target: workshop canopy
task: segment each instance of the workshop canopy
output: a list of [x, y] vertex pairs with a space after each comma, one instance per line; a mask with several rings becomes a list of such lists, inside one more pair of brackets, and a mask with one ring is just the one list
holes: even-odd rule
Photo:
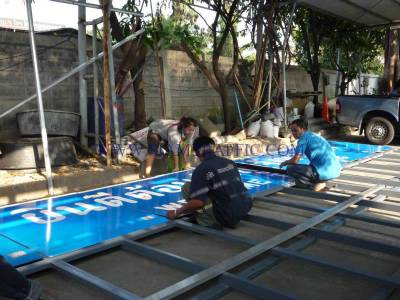
[[298, 3], [320, 11], [324, 13], [332, 15], [369, 26], [374, 26], [392, 24], [400, 24], [400, 0], [336, 0], [332, 1], [322, 0], [298, 0]]

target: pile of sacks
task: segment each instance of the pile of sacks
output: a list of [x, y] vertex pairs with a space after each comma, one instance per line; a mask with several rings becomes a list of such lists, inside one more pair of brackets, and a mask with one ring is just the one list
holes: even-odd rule
[[281, 125], [281, 120], [280, 120], [276, 118], [272, 120], [267, 119], [263, 121], [261, 117], [259, 119], [255, 121], [250, 123], [249, 127], [247, 129], [247, 136], [250, 137], [256, 137], [258, 136], [268, 138], [279, 138], [279, 132]]

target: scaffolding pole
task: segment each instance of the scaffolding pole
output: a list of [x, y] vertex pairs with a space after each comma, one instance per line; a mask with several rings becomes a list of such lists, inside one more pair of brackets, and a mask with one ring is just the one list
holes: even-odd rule
[[283, 92], [282, 90], [283, 100], [284, 124], [284, 128], [286, 129], [288, 128], [287, 119], [287, 112], [286, 105], [287, 107], [286, 90], [286, 46], [287, 48], [292, 22], [293, 17], [297, 4], [297, 0], [293, 2], [293, 4], [288, 23], [284, 38], [282, 53], [282, 86]]
[[26, 1], [27, 14], [29, 26], [29, 34], [33, 66], [34, 69], [35, 83], [37, 94], [37, 101], [40, 120], [41, 132], [42, 141], [43, 147], [43, 151], [46, 173], [48, 185], [48, 189], [49, 195], [54, 195], [53, 184], [50, 157], [49, 158], [48, 141], [45, 120], [41, 87], [36, 47], [34, 32], [33, 16], [32, 13], [31, 0]]
[[[99, 107], [98, 103], [99, 91], [98, 79], [99, 81], [97, 62], [93, 63], [93, 99], [95, 122], [95, 139], [96, 153], [99, 154], [99, 147], [100, 143], [99, 138]], [[92, 26], [93, 35], [92, 38], [92, 56], [96, 58], [97, 52], [97, 23], [93, 23]]]
[[[87, 83], [85, 77], [86, 73], [86, 69], [82, 69], [79, 73], [79, 97], [81, 121], [80, 132], [80, 143], [87, 148], [88, 144], [87, 135], [86, 137], [88, 127], [87, 122]], [[86, 6], [78, 6], [78, 50], [79, 64], [83, 64], [87, 62], [86, 46]], [[87, 0], [79, 0], [81, 3], [85, 3]]]
[[[50, 1], [68, 4], [75, 5], [83, 7], [86, 7], [98, 9], [102, 9], [102, 6], [97, 4], [81, 2], [76, 1], [72, 0], [50, 0]], [[142, 17], [144, 15], [141, 13], [139, 13], [125, 10], [111, 7], [110, 10], [114, 12], [122, 13], [127, 14], [134, 16]]]
[[[109, 51], [109, 67], [110, 87], [110, 91], [112, 104], [113, 116], [114, 133], [115, 137], [115, 142], [118, 146], [121, 144], [120, 137], [119, 118], [118, 109], [118, 105], [116, 97], [115, 85], [114, 64], [113, 55], [112, 51]], [[112, 40], [111, 33], [110, 22], [108, 22], [109, 26], [108, 30], [109, 32], [107, 40], [109, 50], [110, 49], [112, 48]], [[121, 159], [121, 155], [120, 151], [117, 151], [117, 161], [118, 163]], [[110, 0], [110, 7], [111, 5], [112, 0]]]
[[110, 0], [104, 0], [103, 3], [103, 50], [104, 54], [103, 61], [103, 97], [104, 101], [105, 123], [106, 147], [107, 166], [110, 167], [112, 164], [112, 159], [111, 154], [112, 149], [110, 131], [110, 89], [109, 50], [109, 45], [108, 41], [110, 32], [109, 33], [110, 24], [109, 26], [110, 8]]

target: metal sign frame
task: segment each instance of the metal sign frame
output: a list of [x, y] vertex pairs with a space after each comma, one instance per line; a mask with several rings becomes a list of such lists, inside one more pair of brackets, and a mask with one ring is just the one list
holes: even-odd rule
[[[264, 202], [285, 207], [292, 207], [318, 213], [318, 214], [297, 224], [259, 216], [252, 213], [246, 221], [263, 226], [278, 228], [284, 231], [265, 241], [257, 241], [220, 231], [192, 224], [182, 220], [175, 221], [115, 239], [65, 255], [45, 259], [20, 268], [26, 275], [51, 268], [61, 272], [119, 299], [144, 299], [137, 295], [103, 280], [72, 265], [71, 262], [112, 248], [118, 247], [152, 260], [179, 269], [192, 275], [184, 280], [144, 298], [145, 299], [168, 299], [189, 292], [195, 287], [218, 277], [217, 283], [197, 294], [193, 299], [215, 299], [223, 296], [234, 289], [258, 299], [298, 299], [295, 295], [272, 288], [265, 284], [259, 284], [250, 280], [288, 258], [338, 271], [373, 282], [382, 286], [373, 299], [384, 299], [395, 289], [400, 288], [400, 279], [396, 276], [400, 270], [392, 276], [379, 275], [355, 266], [346, 265], [300, 252], [320, 239], [400, 257], [400, 247], [336, 232], [333, 232], [345, 224], [347, 220], [354, 220], [396, 228], [400, 227], [400, 221], [391, 221], [365, 214], [369, 208], [377, 208], [384, 211], [400, 211], [400, 205], [386, 200], [386, 197], [400, 197], [400, 190], [393, 186], [396, 178], [381, 181], [381, 185], [372, 185], [368, 182], [359, 181], [358, 177], [351, 183], [341, 184], [342, 180], [349, 180], [346, 174], [329, 183], [333, 190], [339, 191], [341, 195], [329, 193], [324, 194], [295, 188], [283, 188], [270, 191], [257, 195], [256, 200], [260, 203]], [[141, 239], [168, 232], [173, 229], [178, 229], [193, 232], [249, 247], [248, 249], [214, 266], [207, 266], [169, 252], [141, 243]], [[378, 158], [371, 158], [345, 169], [344, 173], [351, 171], [353, 167], [361, 168], [371, 162], [377, 163], [396, 158], [400, 159], [400, 151], [395, 150]], [[334, 201], [336, 205], [324, 206], [296, 203], [296, 199], [299, 195], [307, 198]], [[231, 269], [257, 257], [266, 251], [270, 254], [235, 274], [231, 272]], [[289, 246], [282, 247], [282, 243], [293, 241]], [[333, 217], [335, 218], [321, 226], [317, 226]], [[364, 179], [372, 176], [365, 173]], [[354, 205], [358, 206], [350, 210], [348, 208]], [[343, 189], [351, 193], [347, 195]], [[277, 195], [278, 190], [283, 196]]]

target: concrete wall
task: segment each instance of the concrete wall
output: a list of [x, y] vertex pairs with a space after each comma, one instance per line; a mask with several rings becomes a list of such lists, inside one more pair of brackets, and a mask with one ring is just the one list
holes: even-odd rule
[[[223, 122], [223, 115], [220, 98], [204, 76], [183, 52], [170, 50], [159, 53], [162, 61], [162, 69], [165, 75], [165, 85], [167, 116], [171, 118], [179, 118], [183, 115], [196, 116], [209, 116], [215, 121]], [[35, 93], [35, 86], [28, 35], [26, 31], [14, 31], [0, 28], [0, 114], [29, 96]], [[44, 87], [78, 65], [77, 30], [64, 29], [58, 31], [37, 35], [36, 39], [38, 51], [41, 81]], [[43, 94], [45, 109], [54, 109], [75, 112], [79, 112], [78, 76], [75, 75]], [[147, 118], [159, 118], [161, 113], [159, 72], [153, 55], [149, 54], [147, 58], [144, 73], [146, 106]], [[16, 112], [31, 109], [37, 109], [35, 100], [0, 120], [0, 139], [10, 138], [18, 136], [16, 117]], [[287, 88], [300, 92], [313, 90], [308, 74], [298, 67], [289, 67]], [[134, 98], [131, 87], [124, 96], [125, 126], [132, 125], [134, 113]], [[327, 89], [328, 95], [333, 98], [335, 88], [336, 72], [331, 70], [324, 70], [330, 76], [330, 84]], [[221, 58], [221, 69], [227, 72], [232, 61], [228, 58]], [[368, 87], [368, 93], [378, 86], [378, 78], [372, 78]], [[92, 80], [88, 78], [88, 97], [93, 95]], [[114, 55], [116, 68], [121, 58], [121, 52], [115, 51]], [[232, 116], [237, 116], [234, 106], [233, 94], [231, 89], [230, 94], [232, 101]], [[88, 48], [91, 47], [91, 38], [88, 36]], [[102, 49], [100, 41], [97, 49]], [[91, 57], [91, 49], [87, 54]], [[88, 73], [93, 69], [89, 68]]]
[[[36, 93], [32, 62], [28, 36], [26, 32], [22, 31], [0, 30], [0, 112], [3, 112], [31, 95]], [[37, 39], [37, 49], [39, 60], [41, 84], [44, 87], [63, 74], [71, 69], [77, 63], [76, 38], [66, 33], [60, 33], [61, 36], [49, 35], [50, 36], [39, 35]], [[56, 109], [77, 112], [79, 111], [77, 82], [77, 76], [73, 76], [58, 86], [43, 94], [46, 109]], [[10, 115], [0, 120], [0, 137], [14, 137], [17, 132], [17, 127], [15, 115], [17, 111], [32, 109], [36, 109], [36, 101], [32, 101]]]
[[[308, 92], [313, 91], [312, 83], [309, 75], [301, 68], [297, 66], [290, 66], [287, 71], [287, 90], [297, 90], [297, 92]], [[382, 78], [377, 75], [371, 74], [361, 74], [361, 94], [376, 94], [378, 90], [380, 81]], [[335, 97], [336, 83], [336, 70], [323, 69], [322, 71], [328, 78], [329, 84], [326, 88], [326, 93], [329, 99]], [[359, 94], [359, 90], [358, 77], [349, 85], [348, 89], [347, 94]], [[322, 91], [322, 73], [319, 84], [319, 90]]]

